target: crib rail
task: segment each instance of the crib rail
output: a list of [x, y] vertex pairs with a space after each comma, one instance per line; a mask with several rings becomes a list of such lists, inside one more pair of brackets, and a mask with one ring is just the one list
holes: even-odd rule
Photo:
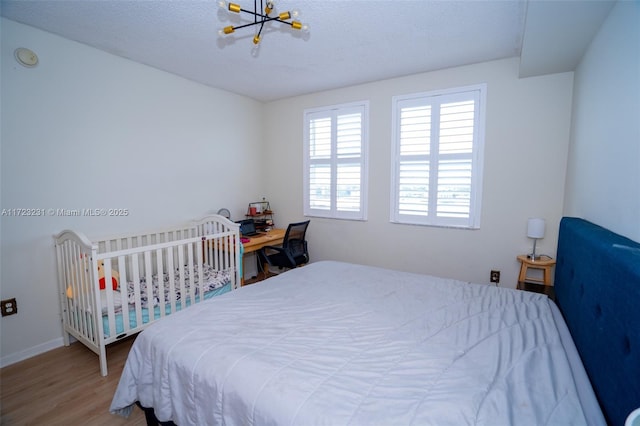
[[183, 227], [158, 232], [112, 237], [92, 242], [82, 234], [67, 230], [55, 236], [59, 290], [65, 345], [69, 345], [69, 335], [73, 336], [99, 355], [102, 375], [107, 375], [106, 345], [138, 332], [157, 320], [208, 298], [220, 287], [235, 289], [240, 285], [241, 257], [238, 225], [218, 215], [207, 217]]
[[65, 230], [56, 236], [56, 252], [59, 292], [63, 325], [65, 333], [63, 333], [65, 346], [69, 345], [69, 335], [71, 335], [99, 354], [99, 338], [94, 326], [95, 320], [84, 315], [78, 317], [74, 313], [77, 305], [89, 312], [96, 312], [96, 307], [94, 295], [90, 290], [94, 281], [94, 274], [91, 260], [95, 254], [97, 247], [93, 244], [83, 235], [69, 230]]

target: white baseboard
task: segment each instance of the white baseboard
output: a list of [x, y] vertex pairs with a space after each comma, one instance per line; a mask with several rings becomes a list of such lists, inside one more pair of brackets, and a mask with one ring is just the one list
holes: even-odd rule
[[60, 347], [64, 345], [64, 341], [62, 337], [40, 344], [22, 351], [12, 354], [0, 358], [0, 369], [7, 366], [24, 360], [51, 350]]

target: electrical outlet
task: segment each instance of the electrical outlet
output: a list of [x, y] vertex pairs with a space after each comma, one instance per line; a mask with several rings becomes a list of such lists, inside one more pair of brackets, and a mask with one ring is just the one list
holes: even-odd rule
[[500, 281], [500, 271], [498, 270], [491, 270], [490, 275], [490, 282], [498, 284]]
[[2, 300], [0, 303], [1, 303], [1, 316], [6, 316], [10, 315], [17, 314], [17, 303], [15, 298], [11, 298], [13, 299]]

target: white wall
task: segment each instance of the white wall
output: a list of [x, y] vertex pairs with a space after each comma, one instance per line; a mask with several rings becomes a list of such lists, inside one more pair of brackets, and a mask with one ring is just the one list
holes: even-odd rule
[[[260, 177], [262, 104], [243, 97], [207, 87], [2, 18], [1, 208], [81, 209], [86, 208], [125, 208], [130, 211], [127, 217], [65, 217], [48, 215], [44, 217], [1, 217], [1, 299], [17, 298], [18, 314], [1, 318], [1, 361], [3, 365], [61, 344], [61, 331], [52, 235], [68, 228], [82, 231], [93, 237], [133, 230], [140, 231], [186, 222], [227, 207], [237, 219], [244, 213], [247, 203], [264, 192]], [[23, 68], [13, 58], [14, 49], [21, 46], [30, 48], [38, 54], [41, 63], [34, 69]], [[235, 122], [242, 116], [242, 124]]]
[[[573, 74], [567, 73], [524, 79], [518, 79], [518, 59], [508, 59], [382, 81], [278, 101], [268, 104], [265, 110], [265, 135], [269, 150], [265, 153], [268, 194], [280, 225], [302, 218], [302, 185], [303, 109], [366, 99], [370, 100], [370, 162], [369, 219], [365, 222], [344, 221], [313, 218], [309, 230], [311, 260], [336, 259], [432, 274], [476, 282], [488, 282], [490, 269], [502, 270], [502, 286], [515, 287], [519, 265], [514, 257], [531, 250], [532, 242], [526, 238], [526, 224], [528, 216], [544, 217], [547, 221], [547, 236], [538, 243], [539, 252], [554, 256], [557, 242], [557, 231], [562, 209], [569, 137]], [[391, 97], [395, 95], [469, 85], [487, 82], [487, 120], [481, 229], [473, 231], [393, 224], [389, 223], [391, 128]], [[285, 167], [277, 166], [286, 158]]]
[[[618, 98], [629, 104], [628, 111], [639, 111], [631, 92], [640, 92], [632, 73], [638, 70], [637, 46], [619, 37], [636, 29], [630, 20], [637, 18], [637, 2], [631, 18], [617, 6], [588, 53], [576, 77], [574, 145], [568, 159], [573, 81], [573, 72], [519, 80], [517, 59], [502, 60], [383, 81], [272, 102], [264, 106], [248, 99], [210, 88], [2, 19], [2, 86], [1, 207], [81, 208], [126, 207], [132, 213], [124, 218], [52, 217], [1, 217], [1, 298], [18, 297], [19, 314], [1, 319], [1, 365], [61, 344], [51, 235], [65, 228], [81, 229], [91, 235], [152, 228], [182, 222], [228, 206], [236, 219], [243, 214], [247, 202], [265, 196], [271, 201], [279, 227], [302, 218], [302, 124], [304, 108], [370, 99], [371, 129], [369, 219], [366, 223], [313, 218], [309, 233], [312, 260], [337, 259], [452, 277], [475, 282], [487, 282], [490, 268], [502, 270], [502, 286], [515, 287], [518, 268], [515, 255], [530, 251], [532, 242], [525, 237], [527, 217], [536, 216], [547, 218], [547, 236], [538, 243], [539, 251], [555, 256], [558, 223], [567, 191], [565, 214], [584, 216], [594, 209], [584, 200], [590, 192], [580, 184], [592, 169], [577, 165], [587, 153], [590, 158], [604, 157], [611, 140], [597, 144], [596, 154], [577, 143], [597, 129], [595, 116], [607, 113]], [[481, 230], [473, 231], [389, 224], [391, 105], [392, 95], [482, 83], [488, 83], [488, 100]], [[638, 184], [625, 180], [620, 191], [632, 194], [603, 217], [634, 231], [638, 214]], [[604, 172], [610, 176], [625, 162], [637, 158], [638, 127], [629, 119], [621, 124], [625, 141], [614, 146], [622, 152]], [[22, 45], [38, 52], [41, 63], [35, 70], [21, 67], [12, 58], [13, 50]], [[622, 77], [622, 93], [598, 95], [610, 100], [605, 107], [594, 106], [590, 86], [599, 86], [600, 75], [605, 77], [604, 89], [614, 92], [613, 81]], [[239, 115], [256, 126], [233, 125]], [[611, 52], [608, 43], [620, 44], [622, 51]], [[614, 216], [631, 210], [619, 223]], [[133, 183], [135, 191], [118, 189]], [[612, 186], [613, 179], [605, 178], [604, 186]], [[629, 113], [619, 108], [615, 117]], [[599, 66], [610, 59], [615, 65]]]
[[640, 242], [640, 1], [616, 2], [609, 16], [592, 42], [575, 72], [574, 105], [571, 143], [567, 179], [567, 193], [564, 210], [566, 215], [584, 218]]

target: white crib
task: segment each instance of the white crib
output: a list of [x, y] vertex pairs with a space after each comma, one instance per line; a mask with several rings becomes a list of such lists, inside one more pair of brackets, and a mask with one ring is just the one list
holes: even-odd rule
[[238, 225], [219, 215], [213, 215], [178, 228], [149, 233], [119, 236], [93, 241], [80, 233], [66, 230], [55, 236], [58, 281], [65, 346], [69, 345], [71, 335], [99, 355], [101, 374], [107, 376], [106, 345], [139, 332], [155, 321], [198, 302], [240, 287], [242, 259]]

